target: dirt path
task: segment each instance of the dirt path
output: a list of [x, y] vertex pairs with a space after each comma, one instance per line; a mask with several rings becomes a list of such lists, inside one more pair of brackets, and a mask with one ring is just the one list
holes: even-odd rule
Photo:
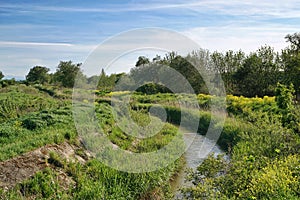
[[50, 152], [54, 152], [59, 155], [62, 159], [66, 159], [68, 162], [76, 160], [80, 162], [86, 162], [83, 158], [77, 155], [76, 154], [76, 150], [81, 148], [70, 144], [66, 142], [58, 145], [57, 144], [49, 145], [40, 148], [35, 150], [6, 161], [0, 162], [0, 188], [8, 189], [25, 180], [29, 178], [39, 171], [45, 168], [50, 165], [47, 162]]

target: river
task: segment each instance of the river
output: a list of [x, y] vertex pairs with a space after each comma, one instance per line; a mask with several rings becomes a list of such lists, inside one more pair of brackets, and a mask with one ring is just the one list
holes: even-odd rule
[[175, 199], [181, 199], [182, 195], [179, 190], [182, 187], [188, 186], [192, 186], [192, 182], [187, 182], [185, 181], [186, 173], [186, 169], [191, 168], [192, 170], [196, 170], [197, 166], [199, 166], [207, 155], [211, 153], [213, 153], [216, 155], [224, 153], [216, 143], [206, 138], [202, 135], [200, 135], [196, 133], [185, 133], [184, 135], [184, 139], [187, 145], [189, 145], [188, 149], [187, 150], [183, 156], [184, 156], [186, 163], [182, 170], [179, 172], [175, 179], [171, 184], [172, 190], [175, 196]]

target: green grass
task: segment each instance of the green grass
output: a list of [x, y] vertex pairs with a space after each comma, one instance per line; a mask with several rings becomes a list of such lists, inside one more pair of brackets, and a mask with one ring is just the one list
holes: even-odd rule
[[[300, 140], [299, 133], [292, 129], [283, 125], [281, 117], [277, 112], [272, 113], [272, 110], [264, 110], [269, 104], [254, 107], [252, 100], [242, 98], [236, 101], [247, 101], [248, 103], [242, 107], [242, 112], [236, 113], [237, 117], [234, 119], [227, 117], [219, 142], [223, 146], [227, 146], [230, 154], [230, 162], [222, 161], [218, 158], [209, 157], [204, 164], [199, 166], [197, 171], [191, 174], [196, 185], [184, 189], [184, 193], [190, 198], [225, 199], [300, 199], [299, 189], [300, 187], [300, 175], [299, 166], [300, 160], [299, 153]], [[217, 173], [215, 173], [215, 167], [206, 167], [214, 163], [221, 163]], [[273, 109], [277, 110], [276, 106], [272, 105]], [[214, 174], [214, 176], [207, 176], [207, 174]], [[244, 109], [248, 110], [245, 113]]]
[[[299, 155], [300, 139], [298, 130], [282, 124], [282, 113], [277, 107], [273, 97], [251, 98], [227, 96], [227, 110], [229, 114], [226, 120], [218, 143], [230, 156], [230, 161], [225, 161], [222, 157], [215, 158], [211, 155], [198, 170], [192, 176], [196, 184], [192, 187], [187, 188], [185, 192], [195, 198], [218, 199], [299, 199], [300, 180], [299, 167], [300, 159]], [[182, 159], [177, 159], [165, 167], [153, 172], [137, 173], [122, 172], [107, 166], [96, 159], [89, 160], [86, 164], [70, 163], [61, 160], [56, 154], [52, 152], [50, 163], [56, 163], [56, 167], [66, 172], [73, 181], [69, 187], [64, 188], [56, 170], [48, 168], [20, 184], [8, 192], [0, 191], [0, 198], [7, 199], [21, 199], [26, 198], [47, 199], [149, 199], [154, 196], [163, 199], [168, 199], [172, 198], [169, 181], [182, 164]], [[2, 110], [0, 118], [0, 143], [1, 147], [0, 162], [48, 144], [60, 143], [66, 140], [75, 141], [77, 135], [69, 102], [61, 99], [70, 99], [70, 91], [46, 86], [36, 88], [21, 85], [17, 86], [9, 86], [0, 90], [0, 106]], [[221, 105], [223, 100], [207, 95], [197, 95], [196, 101], [201, 109], [188, 110], [188, 104], [180, 109], [177, 99], [181, 99], [187, 102], [194, 100], [191, 95], [158, 94], [150, 95], [133, 94], [130, 101], [130, 115], [135, 123], [146, 128], [151, 122], [148, 112], [151, 106], [156, 107], [158, 103], [166, 110], [167, 122], [162, 124], [162, 129], [153, 136], [145, 138], [135, 138], [139, 134], [144, 134], [131, 127], [128, 119], [123, 118], [118, 122], [114, 120], [109, 98], [114, 95], [119, 95], [122, 99], [128, 92], [104, 94], [98, 97], [95, 104], [97, 121], [111, 142], [118, 145], [121, 149], [139, 153], [152, 152], [159, 150], [175, 138], [183, 136], [178, 131], [178, 126], [182, 121], [187, 125], [183, 128], [187, 129], [191, 126], [198, 126], [197, 133], [205, 134], [212, 120], [212, 129], [218, 129], [220, 125], [218, 116], [209, 113], [210, 101], [216, 101], [217, 105]], [[130, 132], [123, 131], [119, 126], [126, 126]], [[153, 116], [152, 120], [157, 120], [155, 124], [161, 123], [159, 118]], [[88, 122], [83, 128], [90, 131]], [[82, 100], [82, 108], [88, 105]], [[128, 163], [132, 166], [139, 163]]]
[[36, 88], [30, 86], [22, 85], [13, 85], [0, 89], [0, 123], [8, 120], [13, 118], [17, 118], [22, 116], [28, 113], [50, 109], [56, 109], [69, 103], [65, 101], [60, 101], [51, 97], [47, 94], [39, 92]]
[[31, 113], [20, 118], [14, 120], [10, 120], [6, 122], [1, 124], [0, 131], [0, 143], [1, 147], [0, 158], [1, 161], [8, 159], [23, 153], [30, 151], [47, 144], [62, 143], [67, 138], [70, 140], [74, 140], [76, 136], [76, 131], [73, 122], [71, 110], [67, 107], [58, 109], [33, 113]]
[[[57, 167], [61, 167], [74, 181], [75, 187], [71, 186], [67, 189], [63, 188], [59, 180], [59, 176], [55, 170], [51, 169], [47, 169], [38, 173], [32, 178], [18, 185], [12, 190], [0, 193], [0, 197], [6, 199], [17, 199], [30, 198], [34, 197], [38, 199], [135, 199], [150, 197], [154, 193], [162, 198], [171, 198], [169, 180], [178, 169], [181, 161], [177, 160], [165, 167], [153, 172], [143, 173], [129, 173], [118, 171], [107, 166], [95, 159], [90, 161], [84, 165], [77, 163], [69, 163], [61, 162], [59, 158], [53, 153], [52, 153], [48, 162], [53, 164]], [[23, 113], [1, 123], [0, 132], [0, 143], [1, 147], [0, 160], [3, 161], [47, 144], [60, 143], [68, 139], [71, 141], [77, 137], [71, 109], [68, 106], [59, 108], [48, 108], [33, 110], [27, 113]], [[111, 141], [122, 148], [128, 150], [135, 152], [150, 152], [158, 150], [170, 141], [178, 132], [176, 127], [170, 124], [165, 124], [163, 129], [155, 136], [137, 141], [133, 136], [129, 136], [117, 127], [112, 115], [109, 104], [105, 103], [101, 103], [96, 106], [96, 111], [98, 118], [98, 122], [103, 128]], [[135, 122], [142, 126], [147, 126], [149, 122], [149, 115], [143, 111], [131, 110], [131, 114]]]

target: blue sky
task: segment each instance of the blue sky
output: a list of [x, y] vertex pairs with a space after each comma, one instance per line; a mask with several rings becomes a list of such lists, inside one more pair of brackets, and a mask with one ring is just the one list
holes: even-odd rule
[[[239, 1], [217, 0], [213, 1], [205, 0], [185, 0], [159, 1], [155, 0], [107, 1], [78, 1], [74, 0], [62, 1], [57, 0], [49, 1], [6, 1], [0, 0], [0, 70], [8, 77], [22, 78], [26, 75], [31, 67], [38, 65], [47, 66], [53, 73], [60, 60], [71, 60], [75, 62], [84, 62], [88, 55], [104, 40], [121, 32], [136, 28], [157, 27], [174, 30], [187, 36], [198, 43], [201, 47], [212, 51], [217, 50], [221, 51], [242, 49], [247, 52], [254, 51], [261, 46], [267, 44], [279, 50], [287, 46], [284, 35], [300, 31], [300, 2], [292, 0], [282, 1]], [[135, 56], [130, 56], [125, 60], [119, 71], [127, 71], [136, 61]], [[146, 54], [151, 57], [155, 52]]]

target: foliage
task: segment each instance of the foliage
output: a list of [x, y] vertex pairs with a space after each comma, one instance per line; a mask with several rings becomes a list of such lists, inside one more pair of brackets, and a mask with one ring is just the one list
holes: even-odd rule
[[225, 199], [225, 197], [218, 189], [214, 182], [215, 178], [216, 179], [218, 180], [221, 175], [225, 172], [228, 165], [224, 158], [223, 158], [221, 154], [216, 157], [215, 158], [213, 154], [210, 154], [203, 162], [202, 164], [197, 167], [196, 171], [190, 173], [188, 179], [192, 180], [195, 186], [181, 189], [183, 194], [184, 199]]
[[[90, 81], [89, 84], [96, 86], [97, 86], [97, 89], [104, 93], [110, 92], [114, 90], [115, 90], [116, 84], [119, 84], [120, 79], [124, 80], [125, 74], [123, 73], [114, 74], [106, 75], [106, 72], [105, 74], [104, 69], [102, 69], [100, 76], [96, 79], [95, 75], [94, 78], [93, 76], [94, 80], [88, 80]], [[124, 84], [123, 82], [122, 85]], [[92, 82], [93, 81], [95, 82]]]
[[17, 83], [15, 79], [13, 77], [12, 79], [4, 80], [0, 80], [0, 89], [2, 87], [3, 88], [11, 85], [15, 85]]
[[234, 79], [232, 78], [235, 73], [241, 68], [245, 58], [245, 53], [240, 50], [241, 51], [235, 52], [234, 52], [230, 50], [225, 53], [221, 53], [216, 51], [211, 54], [211, 57], [213, 65], [213, 70], [219, 74], [221, 75], [222, 79], [227, 90], [227, 92], [231, 93], [235, 92], [238, 86], [234, 84], [236, 84]]
[[136, 92], [141, 92], [143, 94], [149, 94], [166, 93], [171, 93], [171, 91], [166, 87], [162, 85], [153, 83], [147, 83], [137, 89]]
[[83, 79], [84, 77], [80, 69], [81, 64], [80, 63], [76, 64], [73, 64], [72, 61], [66, 61], [68, 62], [62, 61], [61, 61], [58, 66], [53, 78], [54, 78], [54, 81], [60, 83], [62, 86], [67, 87], [73, 87], [75, 82], [75, 78], [77, 77], [79, 79]]
[[299, 49], [300, 40], [299, 33], [294, 33], [293, 35], [289, 34], [285, 37], [290, 44], [291, 45], [282, 51], [281, 59], [284, 70], [284, 83], [287, 85], [293, 84], [295, 88], [296, 94], [299, 101], [300, 93], [300, 82], [299, 78], [300, 74], [300, 47]]
[[288, 87], [278, 83], [277, 85], [276, 92], [276, 97], [275, 99], [280, 112], [282, 116], [281, 120], [283, 125], [284, 126], [288, 127], [299, 133], [300, 133], [300, 121], [299, 117], [300, 117], [299, 113], [297, 112], [293, 101], [294, 97], [294, 92], [295, 92], [294, 88], [292, 84]]
[[57, 199], [60, 198], [62, 191], [60, 191], [61, 189], [57, 180], [57, 174], [49, 168], [47, 168], [43, 171], [37, 173], [33, 178], [33, 179], [23, 182], [25, 183], [20, 184], [20, 190], [23, 196], [27, 197], [34, 196], [37, 198], [53, 199]]
[[0, 160], [5, 160], [7, 159], [45, 145], [53, 143], [62, 143], [65, 139], [66, 132], [70, 134], [69, 141], [74, 141], [74, 138], [77, 136], [70, 109], [66, 106], [65, 108], [49, 110], [50, 111], [43, 111], [36, 113], [31, 113], [20, 118], [1, 123], [0, 132], [0, 146], [1, 144]]
[[291, 48], [295, 51], [299, 51], [300, 49], [300, 33], [295, 33], [293, 34], [289, 34], [285, 36], [285, 40], [286, 38], [288, 43], [289, 41], [291, 44]]
[[[207, 93], [208, 91], [204, 82], [203, 78], [196, 67], [198, 67], [192, 64], [194, 63], [189, 62], [189, 60], [179, 55], [172, 59], [170, 63], [170, 67], [180, 73], [189, 83], [193, 89], [196, 94], [203, 93]], [[178, 87], [185, 87], [182, 85]], [[202, 71], [202, 73], [205, 73], [205, 70], [204, 72]], [[181, 83], [179, 84], [184, 84], [180, 81]], [[199, 70], [204, 70], [205, 69], [201, 69]]]
[[4, 75], [0, 70], [0, 81], [4, 76]]
[[[135, 174], [118, 171], [102, 164], [97, 160], [90, 160], [84, 165], [77, 163], [69, 163], [62, 159], [55, 153], [51, 151], [50, 156], [47, 162], [55, 167], [67, 172], [70, 179], [74, 180], [74, 186], [73, 184], [66, 188], [61, 182], [60, 176], [56, 171], [49, 169], [38, 173], [30, 179], [22, 183], [12, 190], [0, 194], [1, 197], [7, 198], [11, 197], [15, 199], [31, 198], [46, 199], [97, 199], [100, 197], [106, 199], [129, 199], [150, 198], [154, 195], [158, 198], [172, 198], [172, 194], [170, 194], [169, 179], [178, 170], [179, 160], [160, 170], [152, 172]], [[0, 160], [6, 160], [21, 154], [32, 150], [47, 144], [62, 142], [67, 139], [72, 142], [77, 136], [70, 107], [62, 107], [33, 112], [29, 113], [2, 123], [0, 129], [0, 143], [1, 147]], [[136, 140], [132, 137], [127, 136], [121, 129], [117, 127], [112, 115], [110, 105], [106, 103], [95, 104], [99, 123], [107, 133], [111, 141], [122, 148], [135, 152], [149, 152], [154, 151], [162, 147], [170, 141], [178, 132], [177, 128], [169, 124], [165, 124], [163, 130], [153, 137], [147, 138], [144, 140]], [[132, 110], [131, 113], [134, 120], [141, 125], [147, 125], [148, 114], [143, 111], [138, 111]], [[38, 91], [34, 88], [32, 91]]]
[[58, 101], [52, 98], [48, 95], [41, 93], [36, 89], [32, 87], [28, 87], [24, 85], [17, 85], [13, 86], [9, 86], [0, 90], [0, 122], [2, 122], [12, 118], [16, 118], [28, 113], [31, 112], [54, 108], [65, 105], [65, 102]]
[[[238, 117], [234, 121], [227, 119], [220, 139], [221, 141], [227, 138], [231, 148], [227, 151], [231, 154], [229, 163], [220, 161], [220, 158], [208, 157], [192, 176], [194, 182], [194, 186], [183, 189], [186, 199], [193, 199], [197, 198], [206, 199], [299, 199], [299, 167], [299, 156], [300, 136], [291, 128], [283, 126], [280, 115], [276, 113], [279, 108], [273, 108], [273, 112], [266, 110], [263, 104], [253, 109], [255, 103], [250, 101], [247, 106], [252, 111], [247, 111], [247, 115], [240, 114], [244, 112], [237, 112]], [[236, 99], [238, 102], [239, 97], [230, 97]], [[242, 96], [240, 101], [246, 100]], [[243, 111], [247, 107], [241, 107]], [[273, 98], [272, 104], [275, 103]]]
[[50, 77], [48, 73], [50, 69], [49, 69], [45, 67], [40, 66], [36, 66], [32, 68], [31, 68], [29, 72], [26, 76], [26, 79], [28, 82], [39, 83], [43, 84], [49, 82]]
[[293, 93], [295, 92], [294, 88], [292, 84], [288, 87], [285, 86], [279, 83], [277, 85], [276, 92], [275, 90], [276, 94], [275, 100], [277, 105], [279, 109], [288, 110], [286, 111], [291, 111], [293, 108]]
[[256, 95], [261, 96], [268, 95], [272, 95], [276, 86], [276, 84], [279, 80], [278, 79], [279, 68], [278, 64], [276, 54], [272, 48], [265, 46], [267, 47], [262, 47], [256, 52], [249, 55], [244, 61], [242, 66], [234, 73], [233, 77], [236, 81], [239, 86], [240, 94], [251, 97]]
[[257, 111], [269, 112], [275, 114], [276, 114], [276, 105], [275, 98], [273, 97], [264, 96], [263, 98], [257, 97], [250, 98], [244, 97], [243, 96], [239, 97], [231, 95], [227, 95], [227, 112], [233, 115], [238, 116], [246, 117], [250, 115], [254, 112]]
[[[237, 94], [251, 97], [227, 95], [226, 102], [228, 115], [221, 133], [218, 143], [229, 155], [230, 161], [220, 157], [209, 156], [191, 176], [194, 185], [183, 190], [186, 199], [299, 199], [300, 182], [299, 178], [300, 116], [299, 105], [294, 105], [293, 92], [299, 100], [300, 82], [300, 60], [299, 33], [285, 36], [290, 45], [279, 54], [267, 45], [248, 55], [241, 51], [236, 52], [230, 51], [223, 53], [201, 50], [193, 52], [184, 57], [172, 52], [161, 58], [157, 55], [151, 62], [148, 58], [140, 57], [134, 69], [128, 74], [114, 74], [108, 75], [102, 70], [101, 74], [87, 79], [80, 70], [81, 65], [70, 62], [60, 62], [55, 74], [48, 74], [49, 68], [38, 66], [31, 68], [26, 78], [28, 82], [37, 84], [26, 86], [15, 80], [1, 80], [4, 76], [0, 71], [0, 144], [1, 148], [0, 157], [1, 162], [50, 143], [75, 142], [78, 138], [70, 107], [70, 101], [76, 76], [83, 84], [87, 82], [97, 85], [95, 106], [99, 124], [103, 129], [112, 143], [123, 149], [137, 153], [142, 152], [151, 152], [159, 150], [177, 136], [182, 136], [176, 126], [184, 121], [187, 131], [190, 126], [198, 126], [198, 133], [205, 134], [210, 124], [213, 130], [221, 128], [216, 115], [208, 112], [211, 107], [211, 102], [216, 102], [217, 108], [221, 108], [224, 99], [209, 95], [205, 83], [198, 70], [204, 70], [207, 80], [217, 88], [220, 84], [218, 77], [222, 77], [227, 91], [232, 94]], [[22, 199], [26, 198], [47, 199], [164, 199], [171, 199], [169, 180], [176, 172], [182, 161], [178, 160], [166, 167], [157, 171], [137, 174], [117, 171], [93, 159], [84, 164], [66, 162], [52, 152], [47, 162], [66, 172], [74, 184], [63, 188], [56, 170], [46, 169], [7, 192], [0, 191], [0, 199]], [[130, 106], [130, 114], [136, 124], [146, 127], [150, 121], [148, 110], [160, 108], [159, 104], [165, 109], [167, 116], [167, 123], [163, 123], [163, 128], [156, 135], [143, 139], [134, 137], [134, 129], [129, 136], [118, 125], [111, 114], [110, 98], [115, 95], [121, 97], [131, 93]], [[180, 73], [192, 86], [197, 95], [187, 94], [186, 85], [182, 86], [172, 73], [165, 69], [165, 64]], [[181, 89], [182, 94], [170, 94], [171, 89], [163, 86], [166, 80], [173, 89]], [[133, 90], [135, 85], [143, 85], [134, 93], [126, 90]], [[193, 111], [187, 110], [195, 104], [199, 105]], [[277, 82], [293, 86], [288, 87], [280, 84], [276, 86]], [[160, 121], [158, 113], [154, 120]], [[123, 125], [129, 125], [128, 121], [124, 120]], [[275, 97], [264, 96], [276, 94]], [[123, 91], [109, 93], [115, 90]]]
[[144, 56], [140, 56], [139, 55], [138, 60], [135, 65], [137, 67], [142, 65], [143, 66], [150, 63], [149, 58], [148, 58]]
[[285, 158], [280, 159], [276, 159], [272, 162], [268, 163], [262, 170], [257, 170], [255, 171], [249, 184], [249, 189], [245, 191], [244, 196], [250, 196], [255, 197], [258, 199], [297, 199], [299, 196], [300, 183], [299, 185], [300, 178], [300, 174], [299, 165], [300, 159], [299, 155], [290, 155]]

